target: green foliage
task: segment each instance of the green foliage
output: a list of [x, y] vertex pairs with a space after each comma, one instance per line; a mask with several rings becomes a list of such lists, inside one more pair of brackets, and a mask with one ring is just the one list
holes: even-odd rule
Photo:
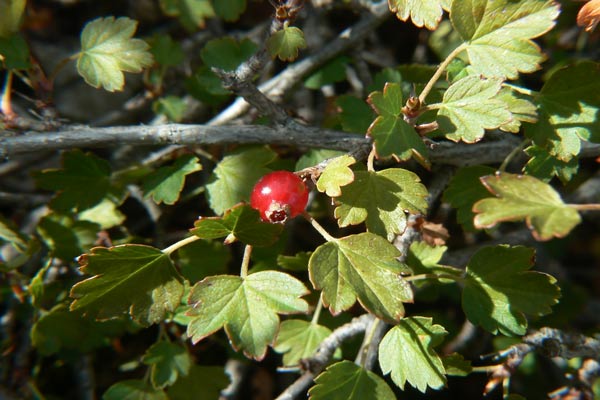
[[0, 243], [4, 243], [9, 244], [14, 251], [13, 254], [7, 253], [0, 255], [0, 271], [5, 272], [12, 269], [17, 268], [26, 263], [31, 256], [39, 250], [39, 243], [36, 239], [23, 234], [17, 228], [15, 224], [0, 215]]
[[155, 389], [147, 382], [140, 380], [125, 380], [117, 383], [110, 387], [103, 395], [103, 400], [119, 400], [123, 399], [140, 400], [168, 400], [167, 395], [163, 392]]
[[345, 80], [346, 74], [346, 66], [350, 60], [346, 57], [338, 57], [325, 65], [307, 78], [304, 83], [307, 88], [314, 89], [318, 89], [325, 85]]
[[177, 122], [181, 122], [187, 109], [187, 105], [184, 99], [174, 96], [167, 96], [156, 100], [153, 104], [153, 111], [158, 114], [162, 114], [166, 116], [170, 121]]
[[539, 68], [539, 64], [543, 59], [540, 49], [531, 39], [541, 36], [553, 27], [559, 12], [558, 4], [548, 0], [503, 0], [497, 1], [474, 0], [470, 1], [453, 1], [450, 10], [450, 18], [455, 29], [463, 38], [470, 63], [475, 73], [488, 77], [515, 79], [519, 73], [532, 72]]
[[245, 39], [241, 41], [237, 41], [230, 37], [226, 37], [218, 39], [214, 39], [208, 42], [203, 48], [201, 52], [201, 58], [208, 66], [229, 71], [234, 70], [244, 61], [247, 59], [256, 51], [257, 47], [251, 40]]
[[438, 115], [438, 121], [441, 129], [449, 140], [471, 143], [479, 141], [484, 135], [484, 130], [497, 128], [511, 121], [512, 116], [505, 103], [494, 97], [500, 92], [502, 81], [498, 79], [487, 79], [474, 75], [470, 75], [452, 84], [445, 93]]
[[279, 326], [278, 314], [306, 313], [309, 305], [299, 297], [309, 293], [303, 283], [289, 275], [274, 271], [264, 271], [249, 275], [245, 278], [226, 275], [211, 276], [193, 286], [188, 302], [192, 307], [188, 314], [193, 317], [188, 326], [188, 335], [194, 344], [222, 328], [224, 328], [234, 349], [243, 351], [246, 356], [259, 360], [265, 357], [267, 346], [273, 342]]
[[341, 109], [340, 116], [341, 123], [344, 131], [356, 133], [365, 133], [368, 129], [375, 117], [375, 115], [372, 110], [365, 101], [353, 96], [345, 95], [337, 98], [336, 101], [337, 106]]
[[472, 257], [467, 266], [465, 284], [462, 297], [462, 305], [467, 317], [473, 324], [480, 325], [485, 329], [495, 334], [499, 332], [505, 335], [525, 335], [527, 326], [527, 321], [524, 314], [535, 315], [543, 315], [551, 312], [551, 306], [557, 303], [561, 292], [556, 284], [556, 279], [549, 275], [540, 272], [528, 271], [532, 266], [534, 259], [534, 253], [533, 249], [520, 246], [512, 247], [502, 245], [493, 247], [486, 247], [479, 251]]
[[400, 272], [406, 272], [406, 267], [395, 259], [400, 255], [396, 248], [380, 236], [367, 232], [328, 242], [318, 247], [311, 256], [309, 262], [310, 279], [315, 289], [322, 290], [322, 296], [323, 304], [330, 309], [334, 315], [351, 308], [357, 299], [364, 308], [386, 321], [395, 322], [404, 316], [404, 308], [403, 303], [412, 302], [413, 294], [409, 284], [401, 278]]
[[354, 179], [354, 172], [348, 167], [357, 161], [352, 157], [348, 155], [343, 155], [329, 162], [321, 174], [316, 186], [319, 191], [325, 193], [330, 197], [337, 197], [342, 194], [341, 187], [350, 184]]
[[438, 25], [442, 17], [443, 10], [449, 10], [451, 2], [451, 0], [393, 0], [389, 2], [389, 8], [401, 21], [407, 21], [409, 16], [416, 27], [425, 27], [430, 30], [434, 30]]
[[246, 0], [220, 0], [216, 1], [213, 1], [213, 5], [216, 15], [222, 18], [226, 21], [234, 21], [238, 19], [246, 9]]
[[[245, 149], [224, 157], [218, 164], [211, 175], [211, 182], [206, 185], [206, 189], [208, 193], [211, 207], [217, 214], [221, 214], [241, 201], [245, 200], [249, 200], [249, 196], [254, 185], [261, 177], [271, 171], [265, 167], [275, 159], [275, 153], [271, 150], [264, 147]], [[248, 168], [251, 164], [252, 168]]]
[[473, 205], [478, 201], [489, 196], [489, 193], [480, 180], [481, 177], [492, 174], [496, 171], [493, 168], [485, 166], [473, 166], [462, 168], [458, 170], [450, 182], [443, 195], [443, 200], [451, 204], [457, 211], [457, 220], [465, 230], [473, 232], [477, 229], [473, 224], [475, 214], [473, 211]]
[[[16, 34], [7, 37], [3, 37], [0, 33], [0, 59], [6, 69], [22, 70], [30, 68], [31, 64], [29, 59], [30, 55], [30, 50], [28, 45], [24, 38], [20, 35]], [[0, 21], [0, 30], [2, 25]]]
[[73, 286], [70, 294], [74, 299], [69, 309], [82, 311], [88, 315], [101, 319], [116, 318], [128, 312], [133, 319], [143, 325], [148, 325], [162, 321], [168, 312], [174, 312], [183, 296], [183, 280], [174, 267], [168, 255], [150, 246], [138, 245], [123, 245], [110, 248], [94, 247], [91, 252], [80, 257], [81, 271], [93, 276]]
[[338, 224], [342, 227], [359, 224], [365, 222], [368, 230], [391, 240], [395, 235], [405, 231], [407, 221], [406, 212], [417, 213], [424, 213], [427, 208], [426, 200], [427, 190], [420, 182], [419, 176], [410, 171], [397, 168], [391, 168], [379, 172], [359, 171], [354, 173], [354, 181], [343, 188], [342, 194], [338, 199], [340, 204], [335, 210], [335, 216], [338, 220]]
[[429, 165], [427, 159], [428, 151], [422, 139], [413, 128], [405, 120], [401, 110], [403, 105], [402, 91], [399, 84], [391, 83], [386, 83], [383, 92], [375, 92], [371, 93], [367, 100], [378, 116], [369, 127], [367, 134], [373, 138], [378, 157], [388, 157], [393, 156], [403, 161], [405, 161], [413, 157], [420, 163], [425, 166]]
[[561, 69], [552, 74], [535, 99], [538, 106], [539, 119], [536, 124], [526, 126], [526, 135], [533, 140], [535, 144], [547, 150], [550, 155], [562, 162], [567, 163], [580, 153], [581, 141], [600, 142], [600, 104], [598, 94], [600, 90], [600, 64], [588, 61]]
[[323, 340], [333, 332], [326, 327], [308, 321], [293, 319], [287, 320], [281, 323], [279, 332], [273, 348], [277, 352], [283, 354], [283, 365], [290, 366], [297, 365], [299, 361], [312, 355]]
[[203, 239], [214, 239], [226, 237], [225, 243], [231, 243], [237, 240], [249, 245], [258, 246], [266, 246], [272, 244], [277, 240], [283, 229], [282, 224], [273, 224], [261, 221], [259, 212], [246, 205], [239, 205], [226, 211], [223, 217], [215, 217], [201, 218], [194, 223], [195, 228], [190, 232]]
[[191, 32], [204, 27], [206, 19], [214, 17], [215, 13], [212, 2], [209, 0], [159, 0], [160, 7], [167, 16], [177, 17], [184, 28]]
[[[102, 201], [108, 194], [111, 186], [110, 182], [111, 168], [108, 162], [90, 153], [84, 153], [78, 150], [64, 153], [62, 160], [63, 169], [48, 169], [34, 174], [37, 186], [42, 189], [51, 190], [58, 192], [48, 206], [57, 211], [80, 211], [93, 207]], [[92, 185], [95, 190], [89, 190]]]
[[554, 237], [564, 237], [582, 220], [577, 210], [563, 202], [559, 194], [549, 185], [530, 176], [503, 173], [494, 175], [485, 176], [480, 178], [482, 182], [495, 197], [482, 199], [473, 206], [473, 210], [476, 214], [473, 224], [478, 228], [491, 228], [499, 222], [525, 220], [533, 235], [539, 240], [548, 240]]
[[187, 376], [192, 364], [192, 360], [185, 348], [177, 344], [165, 341], [159, 341], [148, 349], [142, 360], [144, 364], [151, 366], [151, 379], [152, 385], [156, 388], [163, 388], [174, 384], [180, 375]]
[[197, 157], [191, 155], [187, 155], [178, 158], [173, 165], [161, 167], [152, 173], [143, 178], [143, 188], [146, 198], [151, 197], [156, 203], [175, 204], [179, 198], [181, 192], [184, 186], [186, 176], [195, 172], [199, 171], [203, 168], [199, 163]]
[[19, 30], [25, 10], [26, 4], [26, 0], [4, 0], [0, 2], [0, 38], [6, 38], [17, 32]]
[[361, 399], [370, 400], [390, 400], [395, 399], [395, 395], [391, 389], [383, 379], [374, 373], [359, 366], [349, 361], [342, 361], [329, 366], [325, 371], [315, 378], [316, 385], [310, 389], [309, 394], [311, 400], [357, 400]]
[[438, 389], [444, 386], [446, 382], [444, 366], [441, 359], [433, 349], [442, 342], [447, 332], [442, 326], [433, 324], [431, 318], [419, 317], [409, 317], [403, 319], [384, 336], [379, 347], [379, 363], [384, 374], [391, 373], [391, 378], [402, 390], [407, 382], [424, 393], [428, 387]]
[[116, 18], [108, 17], [95, 20], [87, 24], [81, 34], [81, 51], [78, 56], [77, 65], [78, 72], [88, 84], [96, 88], [102, 87], [108, 91], [122, 90], [125, 83], [123, 72], [131, 72], [138, 73], [153, 63], [152, 54], [148, 51], [149, 45], [142, 40], [132, 38], [137, 28], [137, 22], [125, 17]]
[[289, 62], [297, 59], [299, 50], [307, 47], [302, 30], [296, 27], [285, 26], [284, 28], [271, 35], [267, 41], [267, 48], [270, 54], [273, 58], [278, 57], [280, 60]]

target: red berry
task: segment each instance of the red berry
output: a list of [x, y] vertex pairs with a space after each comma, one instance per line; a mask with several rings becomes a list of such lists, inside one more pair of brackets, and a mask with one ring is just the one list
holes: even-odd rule
[[252, 207], [260, 212], [261, 218], [265, 221], [275, 223], [284, 223], [288, 218], [292, 218], [303, 212], [308, 200], [308, 195], [309, 191], [303, 181], [296, 175], [288, 171], [276, 171], [263, 176], [256, 184], [253, 189], [250, 199], [250, 203]]

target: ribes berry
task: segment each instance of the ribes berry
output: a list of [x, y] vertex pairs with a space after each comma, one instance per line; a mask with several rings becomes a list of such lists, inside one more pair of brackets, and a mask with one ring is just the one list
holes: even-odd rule
[[296, 175], [288, 171], [274, 171], [264, 176], [256, 183], [251, 194], [250, 201], [251, 206], [260, 212], [261, 218], [265, 221], [275, 223], [281, 223], [302, 213], [307, 204], [309, 192], [304, 182]]

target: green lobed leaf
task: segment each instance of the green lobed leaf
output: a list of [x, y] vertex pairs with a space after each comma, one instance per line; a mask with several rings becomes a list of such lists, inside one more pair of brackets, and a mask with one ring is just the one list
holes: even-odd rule
[[405, 230], [407, 221], [406, 212], [424, 214], [428, 204], [425, 199], [428, 194], [427, 189], [420, 182], [420, 178], [411, 171], [397, 168], [390, 168], [379, 172], [359, 171], [354, 172], [354, 181], [343, 188], [341, 196], [337, 198], [340, 204], [334, 212], [340, 227], [359, 224], [365, 222], [369, 231], [385, 237], [390, 241]]
[[193, 286], [188, 302], [193, 307], [188, 313], [192, 318], [187, 329], [188, 336], [196, 343], [224, 327], [233, 348], [237, 350], [241, 349], [246, 356], [261, 360], [266, 354], [267, 346], [273, 342], [279, 326], [279, 314], [306, 313], [309, 305], [300, 297], [309, 293], [302, 282], [284, 273], [273, 271], [263, 271], [248, 275], [245, 279], [238, 276], [222, 275], [208, 277]]
[[442, 359], [446, 375], [451, 376], [460, 376], [462, 377], [467, 376], [472, 373], [473, 369], [470, 361], [465, 359], [461, 354], [457, 353], [452, 353]]
[[578, 160], [576, 157], [571, 158], [567, 163], [552, 155], [545, 149], [535, 145], [525, 148], [525, 153], [531, 157], [525, 166], [523, 170], [527, 175], [533, 176], [545, 182], [549, 182], [555, 175], [564, 183], [568, 182], [577, 174], [579, 165]]
[[478, 229], [473, 224], [475, 214], [472, 210], [475, 203], [480, 200], [489, 196], [489, 192], [485, 187], [480, 180], [481, 177], [495, 173], [495, 169], [485, 166], [467, 166], [458, 170], [451, 180], [443, 195], [443, 201], [449, 203], [452, 207], [457, 209], [457, 219], [465, 231], [474, 232]]
[[184, 347], [175, 343], [164, 341], [159, 341], [148, 348], [141, 361], [150, 367], [150, 376], [152, 384], [157, 389], [172, 385], [177, 381], [179, 377], [187, 375], [193, 363], [191, 356]]
[[532, 266], [534, 261], [534, 250], [521, 246], [512, 247], [505, 245], [482, 248], [472, 257], [467, 266], [466, 271], [465, 285], [462, 296], [462, 307], [467, 317], [473, 324], [478, 325], [495, 334], [499, 332], [508, 336], [526, 334], [527, 322], [524, 314], [537, 315], [543, 315], [551, 312], [551, 306], [557, 303], [560, 296], [560, 290], [556, 283], [556, 279], [549, 275], [540, 272], [528, 271]]
[[356, 160], [351, 156], [345, 154], [330, 161], [322, 172], [316, 185], [317, 189], [331, 197], [337, 197], [342, 194], [341, 187], [350, 184], [354, 179], [354, 173], [348, 166], [355, 164]]
[[404, 316], [404, 302], [412, 302], [413, 294], [410, 285], [401, 277], [400, 273], [406, 270], [406, 266], [396, 260], [401, 255], [397, 248], [380, 236], [366, 232], [328, 242], [320, 246], [314, 251], [309, 260], [309, 278], [315, 289], [322, 290], [323, 304], [330, 309], [333, 314], [337, 314], [348, 309], [353, 306], [357, 299], [363, 307], [385, 321], [395, 322]]
[[152, 110], [157, 114], [161, 114], [165, 116], [169, 121], [176, 122], [181, 122], [183, 118], [188, 107], [186, 102], [183, 98], [175, 96], [165, 96], [167, 97], [162, 97], [153, 102], [152, 106]]
[[243, 13], [246, 9], [246, 0], [219, 0], [213, 2], [214, 9], [217, 15], [226, 21], [231, 22], [238, 20]]
[[228, 71], [235, 70], [240, 64], [248, 59], [257, 49], [257, 45], [249, 39], [238, 41], [231, 37], [224, 37], [208, 41], [200, 53], [201, 57], [205, 64], [211, 67], [222, 69]]
[[174, 17], [178, 17], [183, 27], [190, 32], [194, 31], [205, 26], [205, 20], [215, 16], [215, 12], [211, 0], [158, 0], [161, 8], [165, 14]]
[[206, 400], [218, 399], [222, 391], [229, 386], [230, 380], [223, 367], [219, 366], [207, 366], [193, 365], [190, 370], [187, 376], [180, 377], [175, 384], [168, 389], [168, 395], [170, 400], [189, 400], [208, 399]]
[[116, 226], [120, 226], [127, 217], [119, 211], [114, 201], [105, 198], [98, 204], [79, 213], [79, 219], [91, 222], [99, 225], [103, 229], [109, 229]]
[[[0, 65], [2, 65], [9, 70], [23, 70], [31, 68], [30, 56], [31, 57], [29, 46], [28, 44], [22, 36], [18, 34], [6, 37], [0, 36]], [[0, 22], [0, 30], [2, 29]]]
[[167, 313], [175, 311], [183, 295], [183, 279], [178, 273], [168, 255], [157, 249], [149, 246], [129, 244], [109, 248], [99, 247], [93, 248], [90, 253], [82, 255], [79, 259], [82, 272], [93, 276], [73, 286], [70, 295], [75, 299], [71, 304], [70, 310], [79, 310], [98, 319], [105, 319], [117, 317], [127, 312], [142, 325], [148, 325], [162, 321]]
[[500, 126], [499, 129], [506, 132], [519, 133], [521, 126], [521, 122], [534, 123], [537, 121], [537, 107], [529, 98], [508, 87], [503, 87], [495, 98], [505, 103], [512, 116], [512, 120]]
[[343, 130], [347, 132], [364, 134], [366, 133], [370, 125], [375, 118], [375, 114], [365, 101], [356, 97], [348, 95], [341, 95], [336, 100], [336, 104], [340, 109], [340, 118]]
[[273, 349], [277, 352], [283, 354], [283, 366], [290, 366], [298, 365], [300, 360], [312, 356], [322, 341], [333, 332], [326, 327], [303, 320], [291, 319], [281, 323]]
[[97, 239], [97, 234], [100, 229], [100, 225], [87, 221], [76, 221], [68, 217], [51, 214], [40, 219], [37, 228], [38, 232], [50, 251], [52, 256], [69, 262], [73, 260], [78, 256], [86, 249], [94, 245]]
[[325, 149], [312, 149], [305, 152], [298, 160], [295, 165], [294, 170], [299, 171], [307, 168], [311, 168], [320, 163], [328, 159], [337, 157], [346, 154], [345, 152], [341, 151]]
[[394, 393], [384, 380], [376, 374], [359, 366], [349, 360], [345, 360], [331, 365], [324, 371], [315, 378], [316, 385], [309, 390], [309, 400], [392, 400], [396, 399]]
[[87, 83], [96, 88], [102, 87], [108, 91], [122, 90], [125, 83], [123, 72], [131, 72], [138, 73], [153, 63], [152, 54], [148, 51], [149, 45], [141, 39], [132, 38], [137, 28], [137, 22], [126, 17], [116, 18], [112, 17], [99, 18], [86, 24], [81, 34], [81, 49], [77, 62], [77, 70]]
[[19, 31], [26, 5], [26, 0], [2, 0], [0, 3], [0, 38], [6, 38]]
[[544, 58], [538, 46], [531, 40], [540, 36], [552, 29], [559, 14], [559, 7], [554, 1], [548, 0], [470, 0], [466, 1], [453, 1], [450, 10], [450, 18], [453, 25], [465, 41], [466, 49], [469, 59], [475, 73], [489, 78], [493, 77], [515, 79], [521, 71], [527, 73], [537, 70]]
[[410, 18], [415, 26], [420, 27], [424, 26], [430, 30], [435, 30], [441, 20], [444, 9], [449, 10], [451, 1], [447, 0], [390, 0], [388, 3], [391, 12], [396, 13], [397, 18], [403, 21], [407, 21]]
[[367, 101], [371, 106], [379, 115], [372, 123], [368, 129], [367, 135], [373, 138], [376, 152], [378, 157], [387, 157], [394, 156], [403, 161], [405, 161], [413, 157], [420, 163], [428, 168], [429, 164], [426, 158], [428, 151], [422, 139], [411, 125], [404, 120], [404, 116], [402, 112], [403, 103], [402, 90], [398, 83], [386, 83], [383, 92], [376, 91], [370, 94]]
[[305, 87], [316, 90], [326, 85], [342, 81], [346, 79], [346, 66], [350, 61], [349, 57], [341, 56], [335, 58], [323, 66], [305, 79], [304, 83]]
[[227, 237], [226, 244], [230, 243], [236, 239], [246, 244], [254, 246], [267, 246], [272, 244], [277, 240], [283, 229], [283, 225], [264, 222], [260, 219], [260, 213], [247, 205], [239, 205], [229, 210], [221, 217], [200, 217], [194, 224], [195, 228], [191, 229], [191, 233], [204, 239], [214, 239]]
[[102, 399], [103, 400], [170, 400], [163, 391], [154, 389], [150, 384], [143, 380], [124, 380], [126, 381], [121, 381], [114, 384], [103, 394]]
[[125, 334], [128, 327], [127, 322], [119, 320], [104, 321], [100, 322], [89, 318], [83, 317], [78, 313], [70, 312], [66, 306], [58, 305], [48, 312], [42, 315], [33, 325], [30, 336], [33, 345], [40, 354], [47, 356], [63, 351], [77, 351], [81, 353], [87, 353], [98, 347], [109, 346], [112, 338]]
[[216, 166], [206, 187], [211, 208], [218, 214], [222, 214], [228, 209], [232, 207], [241, 201], [248, 200], [253, 187], [258, 180], [264, 175], [271, 171], [264, 167], [276, 159], [276, 154], [271, 150], [265, 147], [254, 147], [240, 150], [230, 155], [224, 157]]
[[[68, 211], [72, 210], [79, 211], [90, 208], [98, 204], [109, 193], [111, 169], [108, 162], [90, 153], [84, 153], [78, 149], [63, 154], [62, 163], [62, 169], [49, 169], [33, 173], [37, 186], [42, 189], [57, 191], [58, 192], [48, 205], [53, 209], [59, 211]], [[90, 190], [91, 186], [95, 190]]]
[[532, 125], [526, 125], [525, 133], [537, 145], [548, 150], [551, 155], [564, 162], [568, 162], [580, 153], [581, 141], [600, 142], [600, 77], [600, 63], [585, 61], [556, 71], [544, 85], [535, 100], [538, 107], [539, 119], [537, 123]]
[[164, 34], [157, 34], [152, 38], [150, 51], [152, 54], [156, 63], [166, 67], [172, 67], [178, 65], [184, 61], [185, 57], [181, 44], [173, 40], [170, 35]]
[[577, 210], [564, 203], [558, 193], [549, 185], [531, 176], [503, 173], [481, 177], [482, 182], [495, 197], [482, 199], [473, 205], [473, 210], [476, 214], [473, 225], [478, 228], [490, 228], [500, 222], [525, 220], [536, 240], [548, 240], [554, 237], [564, 237], [582, 220]]
[[162, 202], [171, 205], [176, 203], [184, 186], [186, 176], [195, 172], [200, 171], [202, 167], [197, 157], [190, 155], [183, 155], [177, 159], [173, 165], [161, 167], [155, 171], [144, 177], [142, 184], [146, 199], [150, 197], [158, 204]]
[[307, 47], [303, 32], [299, 28], [291, 26], [285, 26], [284, 28], [276, 32], [269, 37], [267, 41], [267, 48], [272, 58], [278, 57], [280, 60], [289, 62], [295, 60], [298, 56], [299, 50]]
[[442, 360], [433, 348], [441, 343], [447, 332], [441, 325], [433, 325], [432, 318], [420, 317], [408, 317], [403, 319], [384, 336], [379, 346], [379, 363], [383, 374], [391, 374], [392, 381], [403, 390], [407, 382], [420, 391], [424, 393], [428, 387], [435, 389], [441, 389], [446, 383], [445, 370]]
[[511, 121], [512, 116], [506, 104], [495, 97], [501, 90], [502, 81], [498, 79], [486, 79], [476, 75], [470, 75], [453, 83], [444, 94], [437, 117], [440, 128], [447, 138], [456, 142], [461, 140], [468, 143], [478, 142], [484, 135], [484, 130], [497, 128]]

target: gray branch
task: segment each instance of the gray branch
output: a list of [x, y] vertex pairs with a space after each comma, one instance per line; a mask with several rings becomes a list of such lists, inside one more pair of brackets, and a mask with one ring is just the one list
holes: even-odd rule
[[352, 321], [337, 328], [320, 344], [318, 349], [312, 357], [301, 361], [306, 370], [293, 384], [288, 387], [278, 396], [276, 400], [292, 400], [307, 389], [313, 382], [314, 377], [318, 375], [325, 367], [333, 355], [336, 349], [346, 340], [357, 335], [365, 332], [375, 318], [370, 314], [363, 314], [362, 316], [354, 318]]

